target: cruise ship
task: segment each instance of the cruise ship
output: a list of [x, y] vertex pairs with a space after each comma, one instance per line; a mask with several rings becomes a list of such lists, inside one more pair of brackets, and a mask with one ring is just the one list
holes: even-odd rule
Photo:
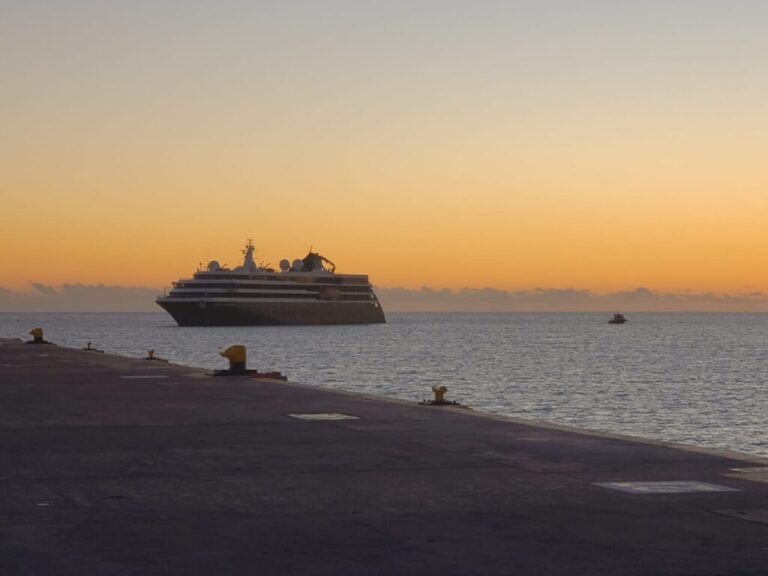
[[254, 245], [249, 240], [243, 250], [244, 257], [242, 265], [232, 269], [221, 266], [217, 261], [210, 261], [205, 268], [195, 272], [191, 279], [181, 279], [173, 283], [170, 291], [156, 300], [157, 304], [167, 311], [180, 326], [288, 325], [355, 324], [384, 323], [386, 317], [366, 274], [336, 274], [334, 263], [310, 249], [306, 257], [292, 261], [281, 260], [279, 271], [258, 265], [254, 259]]

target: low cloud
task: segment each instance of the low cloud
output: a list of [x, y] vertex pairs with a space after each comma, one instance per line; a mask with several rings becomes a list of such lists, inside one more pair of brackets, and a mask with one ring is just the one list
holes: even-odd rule
[[[751, 290], [738, 293], [689, 292], [663, 292], [644, 287], [607, 293], [598, 293], [587, 289], [565, 288], [539, 288], [509, 291], [492, 288], [467, 288], [456, 290], [423, 287], [419, 289], [397, 288], [375, 288], [386, 312], [407, 311], [456, 311], [477, 312], [512, 311], [704, 311], [768, 311], [768, 294]], [[148, 287], [72, 284], [56, 286], [32, 282], [28, 291], [14, 291], [0, 287], [0, 312], [160, 312], [154, 300], [163, 290]]]
[[561, 289], [536, 288], [529, 290], [508, 291], [490, 288], [468, 288], [457, 290], [423, 288], [419, 289], [393, 288], [376, 288], [377, 293], [385, 310], [390, 311], [621, 311], [768, 311], [768, 294], [752, 291], [734, 294], [686, 291], [680, 292], [662, 292], [645, 287], [607, 293], [597, 293], [590, 290], [569, 288]]
[[32, 282], [30, 291], [16, 292], [0, 287], [0, 312], [99, 312], [103, 311], [122, 312], [142, 312], [159, 310], [154, 301], [161, 290], [146, 287], [112, 286], [100, 284], [91, 285], [79, 284], [66, 284], [55, 286]]

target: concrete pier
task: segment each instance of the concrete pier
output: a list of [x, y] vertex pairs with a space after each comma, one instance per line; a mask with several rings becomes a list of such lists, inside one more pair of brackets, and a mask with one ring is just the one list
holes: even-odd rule
[[495, 418], [456, 408], [435, 408], [246, 377], [215, 378], [189, 367], [0, 339], [0, 575], [386, 575], [767, 575], [768, 567], [768, 463], [756, 458], [702, 451]]

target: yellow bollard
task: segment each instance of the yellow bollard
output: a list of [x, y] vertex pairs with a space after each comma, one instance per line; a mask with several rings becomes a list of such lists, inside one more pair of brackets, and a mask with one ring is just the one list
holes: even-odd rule
[[34, 328], [28, 333], [33, 336], [33, 340], [30, 342], [35, 344], [39, 344], [48, 343], [44, 340], [43, 333], [43, 328]]
[[230, 372], [235, 373], [246, 373], [246, 348], [242, 345], [232, 345], [221, 351], [220, 355], [228, 359], [230, 366]]
[[167, 360], [155, 355], [155, 349], [151, 349], [147, 351], [147, 356], [143, 359], [147, 360], [167, 363], [169, 361]]
[[432, 390], [434, 394], [435, 398], [434, 403], [439, 404], [445, 403], [444, 395], [447, 391], [447, 387], [443, 386], [438, 387], [436, 386], [432, 386]]
[[459, 402], [446, 400], [445, 395], [448, 390], [447, 386], [440, 386], [434, 385], [432, 389], [434, 396], [434, 400], [423, 400], [418, 404], [426, 406], [460, 406]]

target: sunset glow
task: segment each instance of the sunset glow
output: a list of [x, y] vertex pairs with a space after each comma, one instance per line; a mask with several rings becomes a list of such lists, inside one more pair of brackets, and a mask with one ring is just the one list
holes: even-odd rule
[[669, 291], [768, 292], [768, 169], [768, 68], [767, 3], [705, 1], [635, 3], [589, 2], [134, 2], [6, 3], [0, 27], [0, 115], [4, 132], [0, 142], [0, 255], [3, 265], [0, 287], [24, 291], [34, 282], [162, 287], [212, 258], [234, 265], [246, 238], [253, 238], [263, 264], [303, 256], [311, 245], [347, 272], [367, 273], [378, 287], [495, 288], [500, 289], [567, 288], [612, 291], [649, 287]]

